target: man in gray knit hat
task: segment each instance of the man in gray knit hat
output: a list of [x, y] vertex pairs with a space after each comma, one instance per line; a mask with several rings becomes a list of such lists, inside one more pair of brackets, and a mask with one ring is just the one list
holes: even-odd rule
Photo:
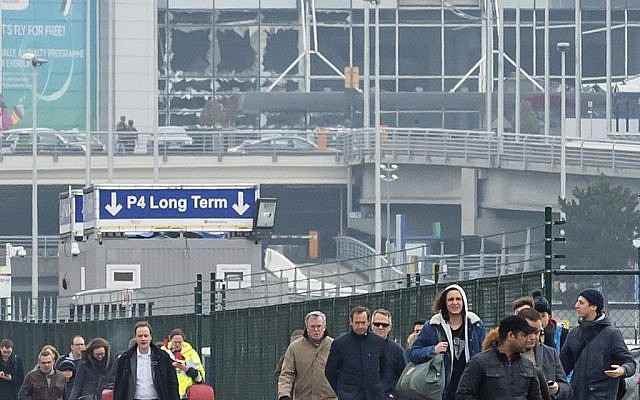
[[579, 295], [575, 305], [576, 314], [579, 318], [579, 326], [571, 330], [568, 335], [565, 344], [562, 348], [560, 357], [564, 369], [567, 374], [573, 372], [571, 383], [574, 395], [574, 400], [585, 400], [597, 398], [616, 399], [619, 389], [624, 383], [624, 378], [635, 375], [636, 366], [632, 356], [625, 343], [622, 334], [619, 329], [615, 328], [604, 313], [604, 297], [600, 292], [594, 289], [585, 289]]

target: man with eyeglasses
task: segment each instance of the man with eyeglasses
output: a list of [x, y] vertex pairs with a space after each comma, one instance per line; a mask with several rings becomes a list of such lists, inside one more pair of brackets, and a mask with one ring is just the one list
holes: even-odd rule
[[567, 400], [572, 398], [572, 390], [568, 382], [557, 351], [552, 347], [548, 346], [543, 343], [544, 330], [542, 324], [542, 318], [539, 312], [532, 308], [528, 308], [520, 311], [518, 315], [526, 320], [531, 327], [535, 328], [537, 332], [527, 337], [526, 350], [522, 355], [534, 364], [534, 365], [544, 376], [544, 381], [539, 383], [548, 387], [549, 394], [552, 399], [561, 400]]
[[312, 311], [305, 316], [305, 327], [303, 336], [293, 341], [288, 347], [284, 357], [282, 368], [278, 381], [278, 400], [333, 400], [337, 398], [326, 377], [324, 373], [333, 338], [327, 335], [325, 314], [319, 311]]
[[61, 357], [56, 361], [54, 368], [62, 372], [66, 380], [64, 395], [64, 400], [68, 400], [74, 384], [75, 372], [82, 357], [82, 355], [85, 350], [85, 340], [83, 336], [77, 335], [72, 337], [69, 354], [67, 356]]
[[389, 379], [386, 380], [384, 389], [385, 395], [388, 399], [395, 399], [394, 391], [395, 386], [403, 371], [406, 366], [405, 352], [400, 345], [390, 338], [390, 333], [392, 329], [392, 316], [391, 312], [385, 309], [378, 309], [372, 312], [372, 331], [377, 335], [385, 339], [386, 343], [386, 351], [391, 373]]
[[386, 340], [370, 332], [369, 328], [370, 322], [370, 312], [366, 307], [358, 306], [351, 310], [350, 317], [350, 331], [343, 334], [333, 341], [325, 369], [326, 376], [333, 389], [336, 393], [339, 400], [380, 400], [384, 398], [385, 383], [391, 374], [386, 352]]

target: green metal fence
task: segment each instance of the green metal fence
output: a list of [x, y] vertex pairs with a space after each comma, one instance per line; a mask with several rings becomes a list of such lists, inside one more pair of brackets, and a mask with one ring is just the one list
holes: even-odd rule
[[[302, 328], [304, 315], [311, 310], [320, 310], [327, 314], [327, 323], [330, 334], [335, 336], [347, 330], [349, 310], [356, 305], [364, 305], [372, 309], [381, 307], [389, 310], [393, 313], [394, 335], [398, 340], [404, 341], [409, 333], [415, 320], [423, 320], [430, 317], [433, 297], [444, 286], [422, 285], [402, 289], [345, 297], [329, 298], [251, 308], [217, 311], [210, 315], [191, 314], [148, 317], [153, 329], [154, 340], [158, 341], [174, 327], [184, 328], [188, 340], [198, 348], [209, 348], [210, 356], [205, 356], [208, 374], [207, 381], [215, 385], [218, 400], [272, 400], [275, 395], [275, 381], [274, 372], [277, 361], [286, 348], [290, 333], [293, 329]], [[15, 352], [24, 358], [27, 366], [35, 365], [35, 354], [45, 344], [53, 344], [63, 353], [68, 352], [71, 336], [81, 334], [86, 338], [103, 337], [109, 340], [115, 353], [125, 350], [133, 333], [134, 318], [92, 321], [43, 323], [0, 321], [0, 336], [11, 338], [15, 343]], [[480, 315], [488, 326], [494, 326], [499, 319], [510, 312], [510, 302], [515, 298], [529, 293], [541, 285], [541, 272], [532, 272], [460, 282], [469, 297], [470, 308]]]

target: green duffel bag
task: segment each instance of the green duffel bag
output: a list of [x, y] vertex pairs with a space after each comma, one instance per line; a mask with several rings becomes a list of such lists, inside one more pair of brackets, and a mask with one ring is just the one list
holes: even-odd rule
[[441, 379], [444, 372], [443, 355], [437, 354], [427, 361], [419, 364], [408, 363], [401, 375], [396, 385], [396, 392], [401, 399], [420, 400], [442, 400], [442, 392]]

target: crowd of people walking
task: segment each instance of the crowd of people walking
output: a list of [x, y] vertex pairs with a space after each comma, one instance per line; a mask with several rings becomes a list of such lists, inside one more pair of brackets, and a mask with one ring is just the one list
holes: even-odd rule
[[[621, 399], [626, 390], [625, 378], [635, 375], [636, 365], [621, 333], [607, 317], [604, 296], [595, 289], [584, 289], [574, 303], [579, 326], [569, 329], [553, 318], [550, 302], [539, 292], [512, 301], [512, 314], [504, 317], [494, 329], [487, 330], [480, 316], [472, 311], [464, 289], [456, 284], [445, 287], [434, 299], [432, 316], [422, 321], [415, 321], [404, 348], [393, 336], [394, 321], [391, 312], [382, 308], [372, 311], [362, 306], [353, 307], [349, 315], [349, 331], [333, 339], [329, 333], [326, 314], [314, 310], [304, 317], [304, 329], [292, 332], [289, 346], [276, 367], [277, 400], [576, 400]], [[9, 339], [0, 340], [0, 400], [100, 400], [104, 390], [111, 390], [113, 400], [176, 400], [188, 398], [192, 389], [205, 386], [205, 370], [197, 351], [187, 342], [184, 331], [178, 328], [172, 330], [161, 343], [154, 343], [152, 329], [147, 321], [135, 323], [128, 350], [116, 355], [105, 338], [93, 338], [86, 346], [84, 337], [77, 335], [71, 338], [69, 354], [61, 356], [55, 347], [47, 344], [39, 351], [35, 367], [25, 370], [23, 360], [13, 352], [14, 343]]]

